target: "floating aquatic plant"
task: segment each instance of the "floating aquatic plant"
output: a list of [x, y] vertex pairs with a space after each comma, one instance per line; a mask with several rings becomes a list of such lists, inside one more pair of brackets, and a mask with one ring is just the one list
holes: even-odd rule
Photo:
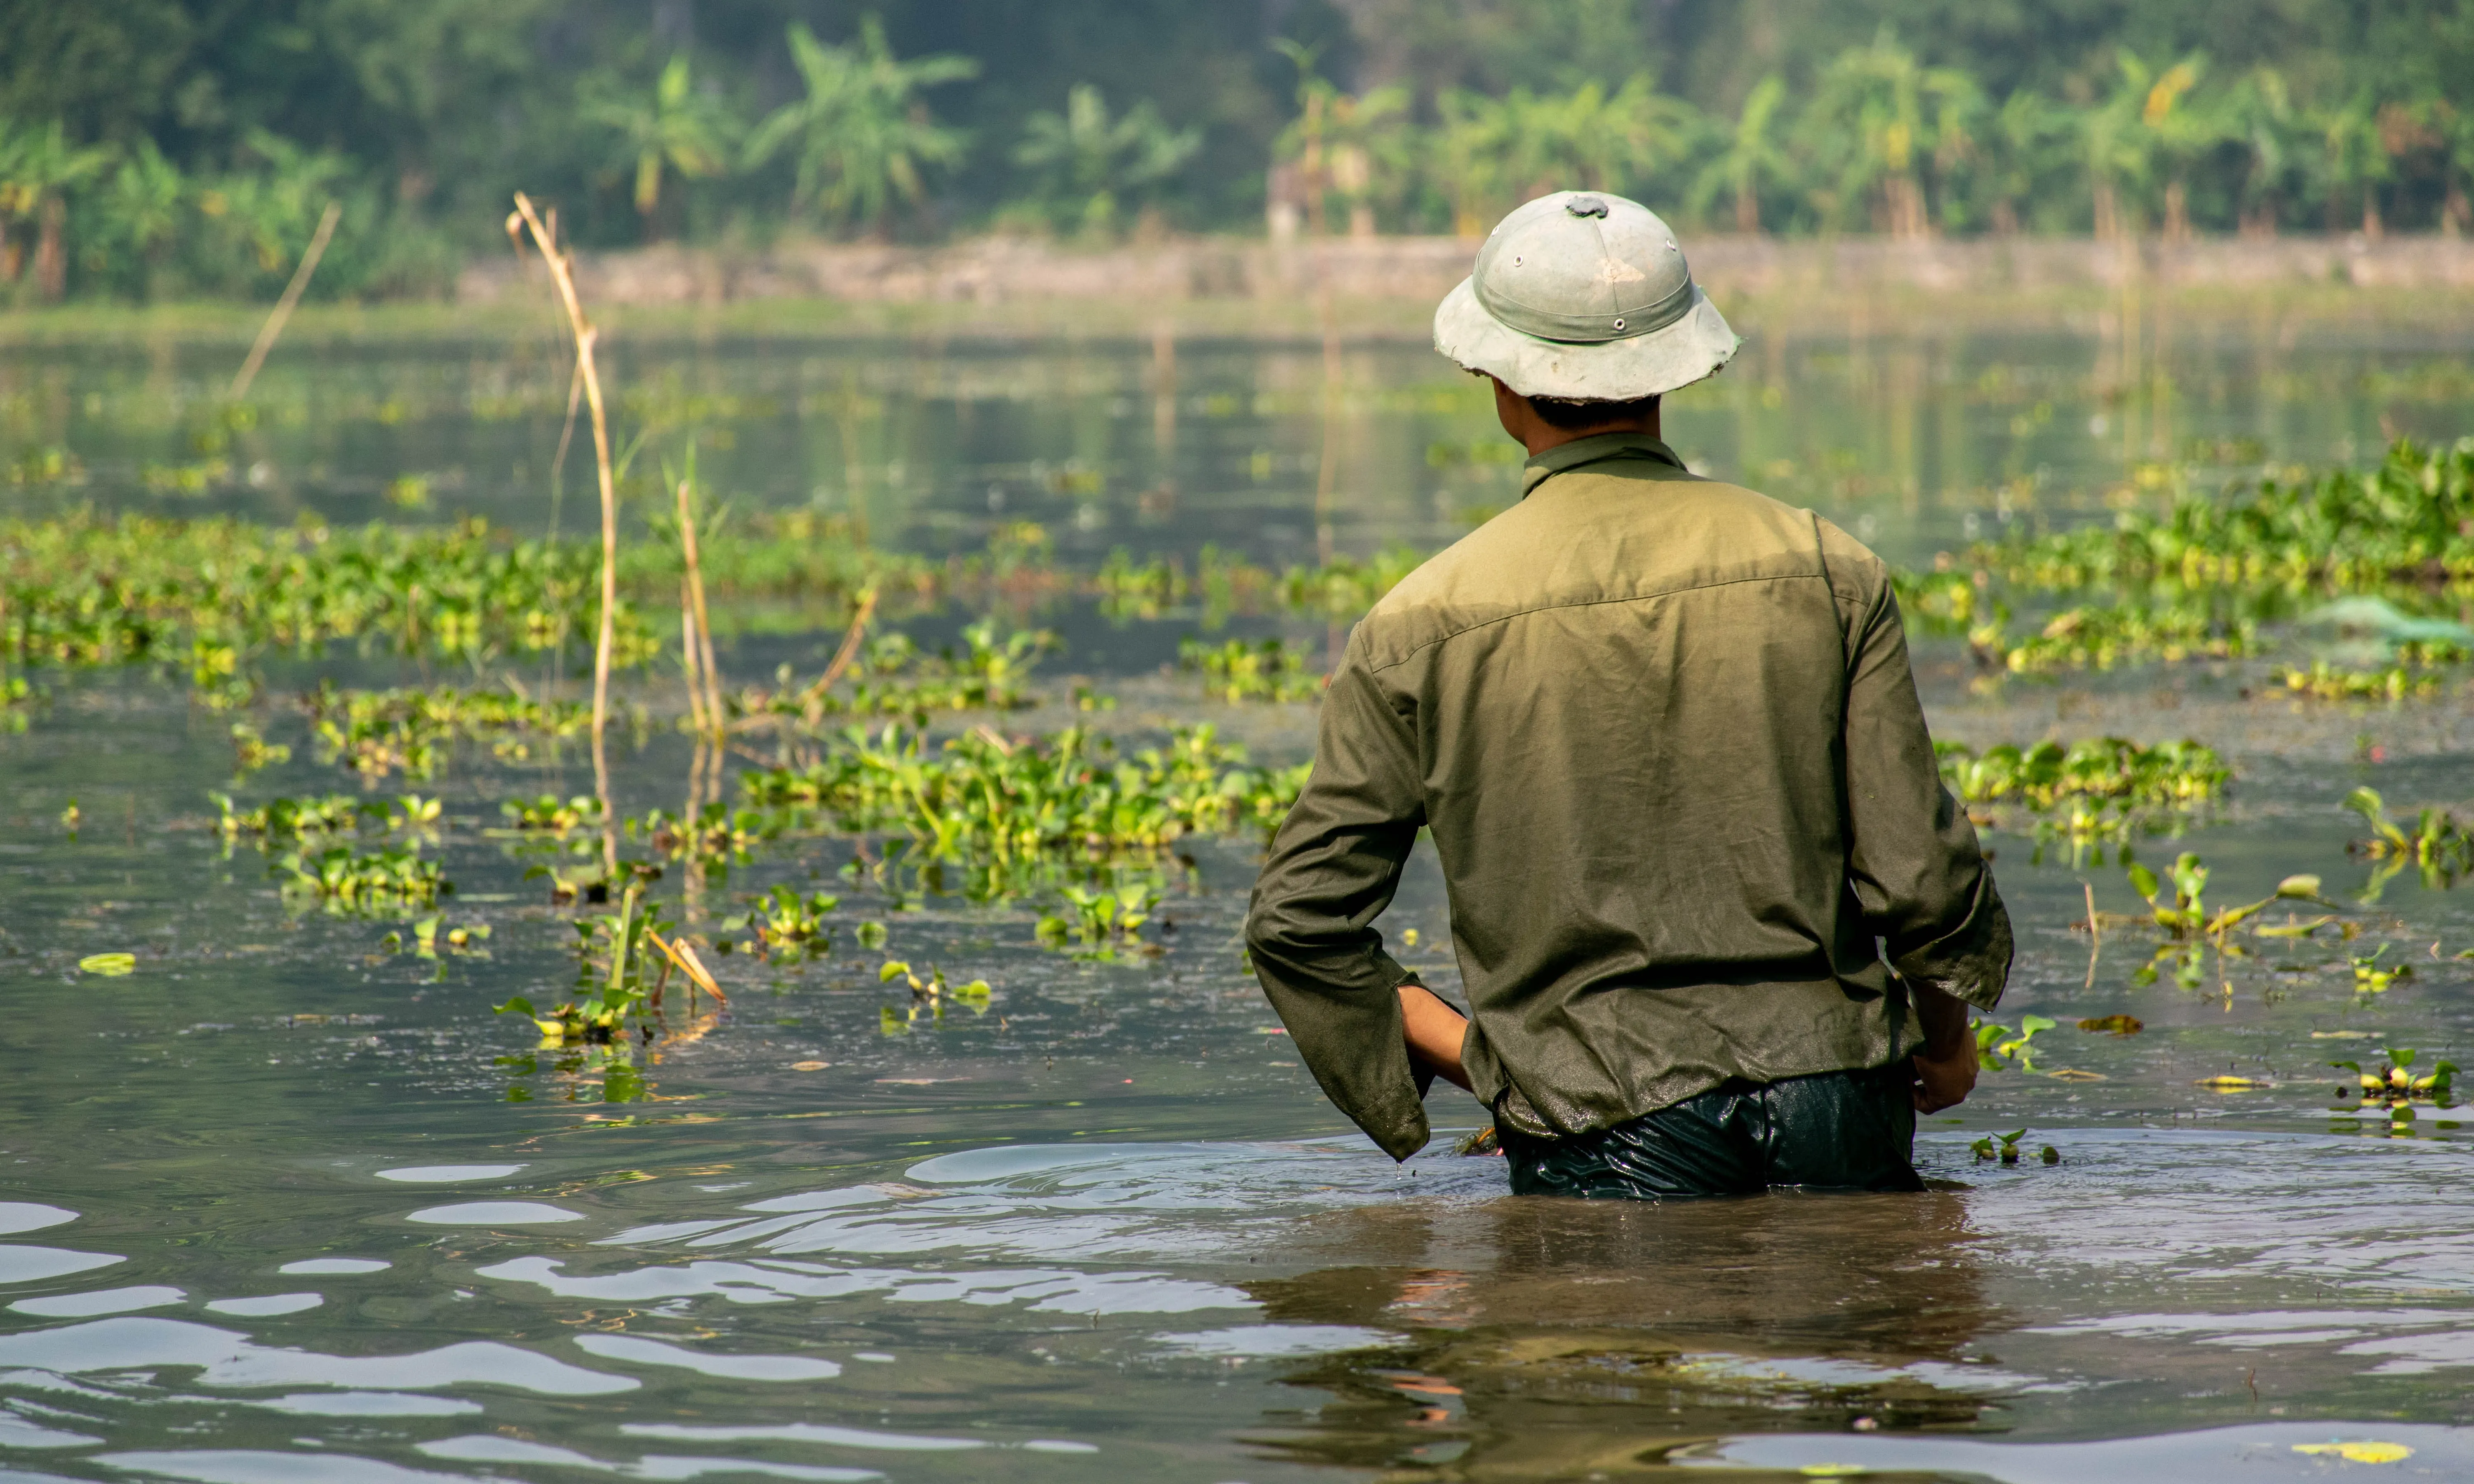
[[2057, 1021], [2040, 1015], [2024, 1015], [2017, 1032], [2000, 1023], [1979, 1019], [1972, 1023], [1980, 1068], [1987, 1070], [2013, 1068], [2029, 1073], [2037, 1072], [2032, 1042], [2039, 1033], [2055, 1028]]
[[[2024, 1128], [2012, 1132], [1979, 1137], [1969, 1146], [1977, 1162], [1996, 1161], [2006, 1165], [2014, 1165], [2023, 1161], [2019, 1143], [2028, 1131]], [[2050, 1166], [2061, 1162], [2060, 1153], [2053, 1145], [2044, 1145], [2038, 1155], [2039, 1161]]]
[[880, 965], [879, 983], [905, 982], [912, 998], [907, 1014], [897, 1018], [892, 1007], [884, 1007], [880, 1025], [888, 1035], [905, 1029], [924, 1012], [941, 1020], [945, 1004], [949, 999], [982, 1015], [992, 1002], [992, 988], [985, 979], [975, 979], [958, 986], [950, 984], [940, 968], [931, 964], [924, 976], [908, 962], [888, 960]]
[[337, 845], [318, 852], [295, 851], [282, 857], [274, 868], [286, 876], [283, 887], [286, 894], [316, 899], [336, 910], [371, 912], [430, 906], [452, 890], [439, 863], [422, 857], [415, 850], [391, 846], [373, 852], [362, 852], [348, 845]]
[[1206, 694], [1229, 703], [1311, 701], [1322, 692], [1322, 679], [1310, 666], [1303, 652], [1290, 647], [1274, 636], [1251, 643], [1232, 638], [1215, 646], [1192, 638], [1179, 643], [1179, 668], [1204, 675]]
[[1094, 851], [1157, 850], [1184, 836], [1274, 827], [1302, 785], [1306, 767], [1264, 771], [1246, 766], [1244, 749], [1220, 741], [1211, 727], [1176, 729], [1167, 746], [1122, 754], [1113, 740], [1076, 726], [1044, 737], [1008, 739], [983, 728], [952, 739], [933, 754], [922, 735], [893, 724], [875, 733], [853, 728], [814, 765], [742, 774], [740, 784], [750, 802], [819, 817], [846, 833], [906, 833], [934, 852], [984, 851], [1003, 857], [1064, 849]]
[[2334, 701], [2395, 701], [2438, 695], [2442, 685], [2438, 676], [2395, 665], [2370, 670], [2342, 669], [2318, 659], [2306, 668], [2287, 667], [2280, 672], [2286, 694], [2308, 699]]
[[553, 795], [544, 794], [530, 800], [503, 801], [499, 808], [511, 830], [563, 835], [576, 830], [599, 827], [603, 817], [600, 802], [593, 796], [575, 795], [562, 801]]
[[2254, 488], [2224, 492], [2185, 491], [2162, 516], [2126, 510], [2111, 525], [2040, 537], [2026, 535], [1973, 553], [1979, 562], [2012, 584], [2053, 590], [2167, 580], [2188, 588], [2277, 586], [2352, 591], [2439, 578], [2454, 584], [2474, 580], [2474, 438], [2428, 448], [2404, 439], [2393, 443], [2379, 467], [2264, 480]]
[[2390, 945], [2383, 944], [2368, 955], [2349, 957], [2348, 963], [2352, 971], [2356, 993], [2366, 995], [2385, 993], [2398, 983], [2414, 977], [2413, 965], [2403, 963], [2386, 964], [2382, 962]]
[[[2284, 878], [2270, 898], [2210, 914], [2202, 898], [2210, 874], [2199, 855], [2186, 850], [2176, 857], [2164, 881], [2144, 865], [2133, 863], [2127, 873], [2132, 887], [2150, 905], [2149, 921], [2176, 940], [2219, 937], [2280, 899], [2320, 900], [2321, 880], [2317, 875], [2296, 874]], [[2173, 890], [2170, 900], [2162, 894], [2169, 880]]]
[[2435, 889], [2450, 887], [2474, 869], [2474, 833], [2448, 812], [2433, 806], [2421, 810], [2411, 831], [2389, 819], [2382, 795], [2366, 786], [2354, 789], [2343, 802], [2363, 817], [2373, 831], [2368, 839], [2349, 843], [2348, 850], [2377, 862], [2364, 900], [2374, 903], [2387, 881], [2410, 864], [2419, 868], [2425, 885]]
[[446, 928], [444, 916], [435, 914], [413, 922], [413, 935], [408, 944], [400, 931], [390, 931], [380, 942], [381, 948], [388, 952], [400, 952], [408, 948], [422, 959], [437, 959], [449, 955], [488, 956], [479, 945], [490, 938], [492, 930], [488, 923], [471, 923]]
[[[2374, 1070], [2365, 1070], [2357, 1060], [2332, 1061], [2328, 1065], [2354, 1071], [2360, 1086], [2360, 1095], [2365, 1105], [2382, 1100], [2394, 1107], [2416, 1101], [2446, 1103], [2450, 1096], [2455, 1074], [2460, 1070], [2452, 1062], [2437, 1061], [2429, 1071], [2416, 1075], [2411, 1070], [2419, 1054], [2413, 1048], [2389, 1048], [2385, 1052], [2385, 1062]], [[2353, 1094], [2355, 1089], [2340, 1086], [2336, 1094], [2341, 1098]]]
[[821, 893], [804, 895], [786, 884], [779, 884], [758, 898], [743, 922], [765, 956], [778, 963], [796, 963], [809, 958], [822, 958], [831, 951], [831, 934], [825, 919], [839, 905], [839, 898]]
[[2254, 654], [2262, 647], [2256, 619], [2218, 612], [2205, 605], [2186, 604], [2081, 604], [2053, 614], [2036, 634], [2013, 643], [1996, 628], [1979, 629], [1971, 634], [1972, 644], [1994, 667], [2016, 675], [2039, 675], [2064, 669], [2109, 670], [2124, 664], [2151, 660], [2176, 662], [2193, 658], [2230, 658]]
[[355, 833], [371, 806], [352, 797], [334, 794], [307, 801], [278, 797], [253, 809], [239, 810], [229, 794], [218, 792], [208, 795], [218, 804], [217, 831], [229, 840], [248, 835], [268, 843], [320, 836]]
[[444, 764], [449, 748], [459, 739], [492, 739], [501, 759], [517, 760], [529, 755], [527, 737], [563, 738], [584, 734], [590, 724], [590, 709], [581, 703], [539, 701], [510, 691], [460, 689], [447, 686], [375, 691], [339, 689], [326, 682], [305, 700], [327, 761], [347, 763], [367, 778], [383, 778], [399, 769], [417, 780], [433, 777]]
[[1163, 896], [1153, 880], [1134, 878], [1093, 890], [1070, 885], [1062, 889], [1065, 912], [1044, 916], [1036, 924], [1035, 939], [1042, 946], [1072, 953], [1074, 957], [1111, 962], [1129, 954], [1157, 954], [1159, 945], [1140, 939], [1139, 930], [1150, 921]]
[[2199, 813], [2221, 797], [2232, 773], [2217, 751], [2189, 739], [2145, 746], [2119, 736], [2064, 743], [2049, 740], [2025, 749], [2005, 743], [1979, 752], [1960, 742], [1936, 742], [1935, 749], [1943, 778], [1981, 825], [1998, 824], [2002, 807], [2022, 808], [2035, 818], [2036, 827], [2080, 839], [2125, 837], [2138, 827]]

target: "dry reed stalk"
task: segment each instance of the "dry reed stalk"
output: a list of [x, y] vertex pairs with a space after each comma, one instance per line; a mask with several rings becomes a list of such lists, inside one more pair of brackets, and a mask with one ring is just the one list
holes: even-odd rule
[[691, 730], [700, 738], [710, 734], [698, 675], [699, 659], [692, 601], [688, 583], [683, 575], [681, 586], [682, 662], [689, 702]]
[[2087, 912], [2087, 921], [2091, 938], [2091, 953], [2084, 989], [2092, 989], [2100, 952], [2101, 934], [2099, 918], [2094, 901], [2092, 882], [2082, 881]]
[[706, 690], [704, 705], [707, 735], [718, 737], [724, 726], [724, 710], [702, 575], [692, 503], [689, 483], [682, 481], [679, 491], [685, 582], [691, 597], [702, 675]]
[[328, 202], [300, 263], [248, 355], [230, 391], [229, 397], [236, 401], [244, 396], [302, 296], [329, 241], [340, 217], [339, 203]]
[[727, 997], [695, 952], [692, 945], [683, 939], [667, 940], [648, 930], [650, 941], [694, 984], [719, 1003], [727, 1004]]
[[608, 683], [614, 634], [616, 594], [617, 515], [615, 485], [605, 408], [594, 358], [597, 330], [586, 318], [574, 285], [570, 260], [556, 246], [554, 209], [546, 225], [523, 192], [515, 194], [516, 211], [506, 219], [507, 232], [521, 253], [522, 237], [518, 225], [528, 230], [550, 274], [574, 337], [580, 371], [592, 419], [602, 520], [602, 555], [599, 619], [596, 638], [592, 739], [597, 795], [603, 806], [605, 868], [614, 877], [618, 869], [616, 820], [610, 798], [605, 738], [608, 710]]
[[799, 700], [803, 706], [816, 706], [854, 661], [878, 599], [877, 589], [869, 586], [861, 593], [857, 610], [842, 642], [822, 676], [800, 693]]
[[[676, 490], [679, 524], [684, 562], [681, 585], [682, 658], [692, 729], [701, 738], [712, 734], [714, 723], [708, 719], [703, 690], [699, 682], [700, 656], [697, 616], [692, 581], [696, 562], [689, 482], [681, 479]], [[691, 805], [689, 818], [694, 818]]]

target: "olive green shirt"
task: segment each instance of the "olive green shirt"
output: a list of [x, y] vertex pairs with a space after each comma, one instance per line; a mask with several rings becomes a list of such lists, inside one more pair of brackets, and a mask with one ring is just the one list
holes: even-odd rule
[[1642, 434], [1607, 434], [1565, 443], [1529, 460], [1522, 501], [1416, 570], [1357, 625], [1326, 691], [1312, 775], [1274, 841], [1252, 899], [1246, 941], [1264, 989], [1325, 1093], [1386, 1151], [1403, 1160], [1428, 1139], [1421, 1078], [1407, 1058], [1395, 988], [1410, 977], [1371, 924], [1389, 904], [1420, 826], [1429, 829], [1448, 888], [1454, 946], [1472, 1017], [1463, 1057], [1476, 1093], [1509, 1128], [1551, 1137], [1609, 1127], [1721, 1085], [1889, 1065], [1922, 1042], [1902, 977], [1990, 1010], [2003, 991], [2012, 950], [2010, 926], [1969, 821], [1941, 784], [1886, 568], [1870, 551], [1812, 513], [1687, 472], [1666, 445]]

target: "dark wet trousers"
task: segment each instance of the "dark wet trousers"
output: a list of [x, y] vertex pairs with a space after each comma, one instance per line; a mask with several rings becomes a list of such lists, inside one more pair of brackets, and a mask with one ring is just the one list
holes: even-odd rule
[[1574, 1137], [1536, 1139], [1506, 1129], [1500, 1137], [1515, 1194], [1643, 1200], [1754, 1193], [1782, 1186], [1811, 1190], [1912, 1191], [1924, 1188], [1910, 1162], [1915, 1121], [1907, 1064], [1901, 1062], [1885, 1067], [1814, 1074], [1761, 1085], [1738, 1080], [1608, 1129]]

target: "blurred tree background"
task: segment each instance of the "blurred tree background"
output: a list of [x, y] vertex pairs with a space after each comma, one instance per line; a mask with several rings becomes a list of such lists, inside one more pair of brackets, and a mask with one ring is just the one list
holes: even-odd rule
[[321, 297], [439, 293], [465, 253], [493, 250], [511, 190], [556, 201], [581, 241], [760, 247], [788, 234], [922, 240], [997, 228], [1093, 241], [1169, 231], [1467, 232], [1536, 190], [1576, 182], [1631, 193], [1700, 229], [1916, 237], [2024, 231], [2107, 234], [2474, 230], [2474, 0], [0, 0], [0, 296], [273, 296], [331, 199], [345, 215], [314, 290]]

